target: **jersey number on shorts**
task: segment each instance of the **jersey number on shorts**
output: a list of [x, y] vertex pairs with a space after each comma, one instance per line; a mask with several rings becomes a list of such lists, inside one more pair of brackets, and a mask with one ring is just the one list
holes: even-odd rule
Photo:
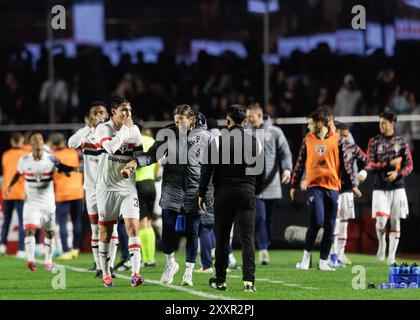
[[134, 198], [134, 207], [138, 208], [139, 206], [138, 198]]

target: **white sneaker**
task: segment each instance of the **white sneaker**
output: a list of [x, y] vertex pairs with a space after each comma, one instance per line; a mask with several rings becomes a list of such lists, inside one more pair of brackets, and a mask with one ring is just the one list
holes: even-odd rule
[[194, 272], [199, 273], [214, 273], [214, 271], [212, 267], [205, 269], [204, 270], [201, 266], [201, 268], [194, 271]]
[[304, 255], [303, 256], [302, 261], [296, 264], [296, 269], [301, 270], [308, 270], [310, 266], [311, 256], [310, 252], [304, 251]]
[[322, 260], [322, 258], [319, 262], [318, 270], [319, 269], [321, 271], [335, 271], [337, 270], [333, 268], [328, 265], [328, 261], [326, 260]]
[[193, 269], [187, 268], [184, 273], [181, 285], [183, 286], [187, 285], [189, 286], [193, 286], [192, 277], [192, 273]]
[[259, 261], [261, 265], [268, 265], [270, 260], [268, 250], [260, 250], [259, 255]]
[[232, 252], [230, 255], [229, 253], [229, 261], [228, 268], [231, 269], [235, 269], [236, 267], [236, 259], [233, 254]]
[[0, 254], [1, 256], [6, 255], [6, 249], [7, 249], [5, 244], [0, 244]]
[[178, 272], [179, 268], [179, 264], [175, 262], [173, 262], [166, 265], [163, 273], [161, 277], [160, 282], [164, 284], [172, 284], [174, 275]]
[[388, 255], [387, 263], [390, 267], [392, 264], [396, 263], [396, 261], [395, 257], [389, 256]]
[[351, 265], [352, 263], [352, 261], [345, 255], [347, 254], [343, 254], [342, 259], [341, 259], [343, 263], [343, 264], [347, 265]]
[[17, 250], [16, 257], [17, 258], [22, 259], [26, 259], [26, 252], [21, 250], [19, 250], [18, 252]]

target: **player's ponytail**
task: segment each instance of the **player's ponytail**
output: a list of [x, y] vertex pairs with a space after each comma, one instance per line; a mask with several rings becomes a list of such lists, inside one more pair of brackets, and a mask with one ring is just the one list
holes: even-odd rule
[[197, 121], [196, 115], [190, 106], [186, 104], [177, 105], [173, 113], [173, 116], [178, 115], [186, 116], [191, 122], [191, 125], [190, 130], [194, 129], [196, 127]]

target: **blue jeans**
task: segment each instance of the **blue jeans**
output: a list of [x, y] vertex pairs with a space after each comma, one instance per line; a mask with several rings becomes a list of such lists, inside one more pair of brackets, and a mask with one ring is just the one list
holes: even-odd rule
[[[166, 209], [162, 209], [162, 249], [165, 254], [170, 254], [175, 252], [176, 248], [178, 235], [175, 228], [177, 217], [180, 213], [174, 210]], [[200, 220], [200, 214], [195, 214], [190, 213], [186, 215], [186, 229], [185, 234], [187, 239], [186, 248], [186, 262], [195, 263], [197, 255], [198, 249], [198, 236]]]
[[309, 252], [312, 251], [316, 238], [320, 228], [324, 228], [323, 239], [322, 237], [320, 252], [320, 259], [327, 260], [334, 238], [334, 230], [337, 213], [339, 191], [330, 190], [320, 187], [312, 187], [308, 189], [306, 197], [310, 216], [310, 220], [308, 229], [306, 235], [304, 249]]
[[214, 226], [212, 225], [204, 225], [200, 224], [199, 230], [200, 238], [200, 256], [201, 262], [203, 269], [207, 269], [213, 267], [211, 252], [212, 249], [215, 248], [215, 241]]
[[68, 214], [72, 215], [71, 216], [71, 220], [73, 225], [73, 249], [80, 249], [81, 244], [82, 232], [82, 223], [83, 205], [83, 201], [82, 199], [76, 200], [57, 202], [56, 205], [56, 216], [60, 229], [60, 237], [62, 244], [63, 252], [68, 252], [69, 250], [68, 244], [67, 221]]
[[266, 206], [264, 200], [260, 199], [256, 199], [256, 216], [255, 223], [256, 241], [259, 249], [261, 250], [268, 249], [268, 238], [266, 224]]
[[23, 207], [24, 201], [20, 200], [3, 200], [4, 214], [4, 221], [1, 230], [1, 238], [0, 243], [7, 245], [7, 239], [10, 226], [12, 220], [13, 210], [16, 209], [18, 217], [19, 225], [19, 250], [23, 251], [25, 248], [24, 241], [25, 235], [23, 223]]

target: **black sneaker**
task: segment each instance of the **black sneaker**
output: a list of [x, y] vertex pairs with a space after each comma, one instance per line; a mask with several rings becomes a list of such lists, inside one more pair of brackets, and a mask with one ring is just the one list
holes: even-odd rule
[[144, 263], [144, 267], [156, 267], [156, 262], [154, 261], [152, 262], [150, 262]]
[[261, 260], [261, 265], [264, 266], [270, 265], [269, 264], [269, 262], [265, 260], [263, 260], [262, 262]]
[[102, 270], [98, 269], [97, 268], [95, 278], [99, 278], [102, 279], [103, 275], [103, 274]]
[[253, 283], [251, 282], [244, 282], [244, 292], [256, 292], [256, 289]]
[[114, 272], [114, 268], [110, 267], [111, 276], [114, 280], [116, 276]]
[[114, 266], [114, 269], [118, 271], [123, 271], [130, 270], [131, 268], [131, 263], [130, 259], [126, 259], [128, 260], [121, 260], [118, 264]]
[[219, 281], [215, 278], [211, 278], [210, 280], [209, 278], [209, 284], [211, 288], [222, 291], [226, 291], [227, 289], [227, 287], [226, 282], [217, 282]]

